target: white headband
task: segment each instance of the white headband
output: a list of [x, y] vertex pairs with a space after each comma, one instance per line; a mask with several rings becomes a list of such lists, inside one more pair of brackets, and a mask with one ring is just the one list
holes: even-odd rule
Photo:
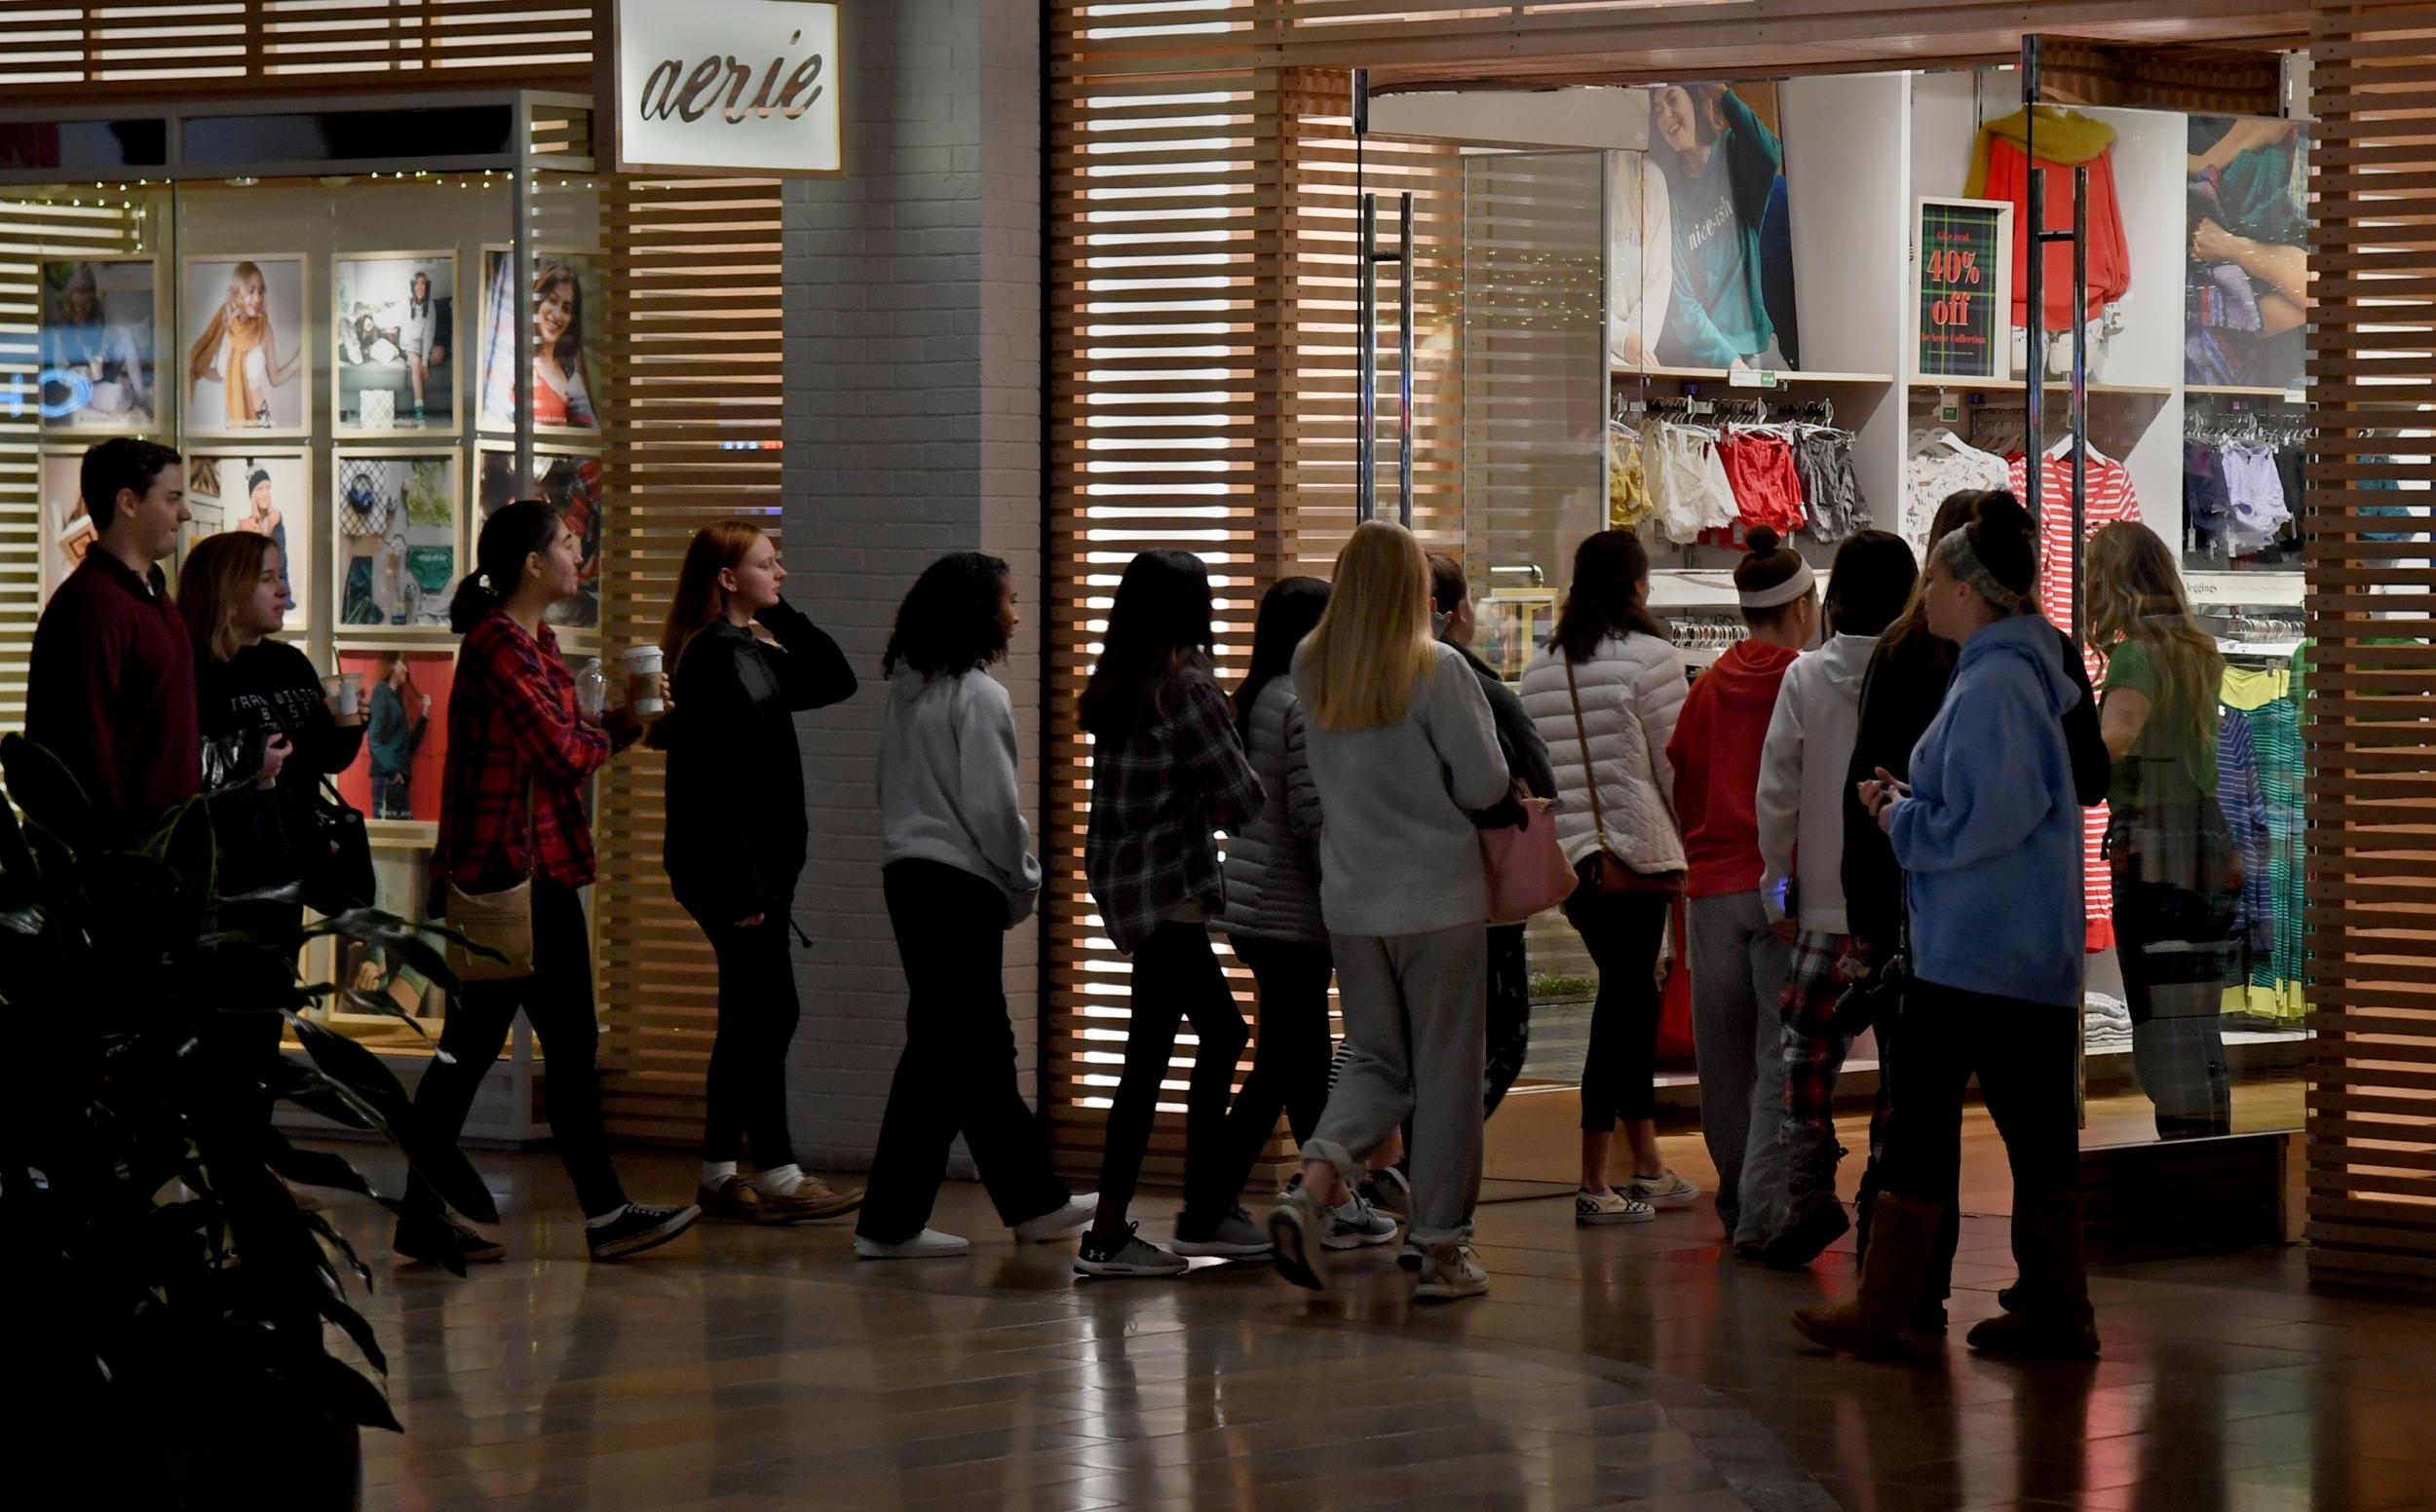
[[1810, 566], [1805, 561], [1800, 564], [1794, 574], [1784, 582], [1771, 587], [1737, 592], [1739, 607], [1746, 610], [1775, 608], [1808, 596], [1815, 586], [1815, 578]]

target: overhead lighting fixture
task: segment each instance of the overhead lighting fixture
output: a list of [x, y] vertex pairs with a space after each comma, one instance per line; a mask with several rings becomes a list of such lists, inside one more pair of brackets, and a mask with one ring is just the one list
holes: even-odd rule
[[251, 175], [240, 175], [225, 180], [229, 186], [242, 188], [256, 186], [260, 180], [256, 177]]

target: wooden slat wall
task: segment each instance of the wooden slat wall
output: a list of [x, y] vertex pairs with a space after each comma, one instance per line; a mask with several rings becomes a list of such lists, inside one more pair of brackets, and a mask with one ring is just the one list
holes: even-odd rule
[[57, 98], [91, 103], [95, 86], [106, 86], [121, 96], [242, 94], [360, 83], [368, 75], [403, 75], [385, 83], [430, 82], [455, 87], [495, 80], [537, 86], [590, 87], [594, 6], [528, 0], [155, 0], [151, 3], [77, 5], [46, 0], [0, 0], [0, 94], [13, 106]]
[[2310, 685], [2307, 885], [2314, 958], [2308, 1083], [2307, 1228], [2313, 1276], [2392, 1285], [2436, 1286], [2436, 933], [2426, 923], [2436, 898], [2436, 536], [2376, 541], [2393, 525], [2362, 511], [2377, 505], [2424, 505], [2429, 482], [2436, 390], [2436, 179], [2427, 167], [2436, 157], [2436, 4], [2326, 5], [2311, 48], [2318, 129], [2311, 155], [2317, 231], [2312, 255], [2316, 299], [2308, 350], [2318, 433], [2309, 466], [2310, 533], [2306, 570], [2315, 657]]
[[[613, 500], [605, 520], [601, 646], [610, 665], [628, 646], [659, 640], [683, 551], [699, 527], [725, 517], [753, 517], [776, 537], [780, 527], [782, 314], [780, 184], [771, 179], [612, 179], [601, 208], [619, 362], [605, 428], [605, 470]], [[687, 1144], [699, 1141], [704, 1078], [715, 1024], [716, 973], [708, 944], [669, 892], [663, 865], [665, 758], [639, 747], [606, 768], [598, 791], [602, 873], [594, 900], [599, 978], [604, 1020], [605, 1110], [612, 1132], [622, 1139]]]

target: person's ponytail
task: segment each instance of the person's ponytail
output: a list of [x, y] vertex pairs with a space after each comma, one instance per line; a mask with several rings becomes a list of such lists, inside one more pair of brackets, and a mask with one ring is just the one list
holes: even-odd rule
[[463, 636], [504, 605], [521, 580], [528, 556], [547, 549], [561, 527], [557, 509], [544, 500], [519, 500], [501, 507], [485, 519], [477, 543], [475, 571], [460, 581], [450, 601], [449, 617], [451, 631]]

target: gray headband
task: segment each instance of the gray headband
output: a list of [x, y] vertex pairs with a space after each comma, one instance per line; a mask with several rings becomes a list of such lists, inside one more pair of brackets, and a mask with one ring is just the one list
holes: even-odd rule
[[2030, 594], [2012, 589], [1999, 582], [1976, 553], [1967, 534], [1968, 526], [1955, 528], [1936, 543], [1935, 554], [1956, 578], [1969, 586], [1993, 606], [2009, 616], [2034, 612], [2038, 606]]
[[1800, 564], [1794, 574], [1783, 583], [1767, 588], [1738, 591], [1738, 604], [1743, 610], [1768, 609], [1785, 605], [1808, 595], [1815, 586], [1815, 575], [1806, 560]]

